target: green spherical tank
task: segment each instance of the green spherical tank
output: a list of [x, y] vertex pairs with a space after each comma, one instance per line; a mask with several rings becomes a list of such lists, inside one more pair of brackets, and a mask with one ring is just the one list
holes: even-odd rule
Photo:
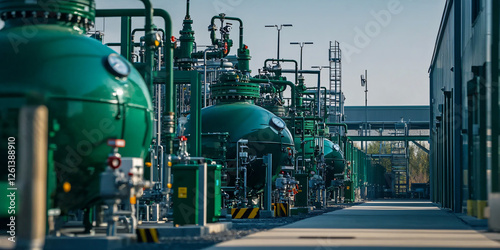
[[[243, 139], [248, 140], [248, 152], [250, 156], [255, 156], [258, 158], [268, 154], [272, 154], [273, 166], [273, 175], [277, 176], [282, 166], [291, 166], [292, 164], [287, 148], [293, 149], [293, 138], [289, 130], [284, 126], [284, 122], [274, 114], [265, 109], [247, 102], [236, 102], [232, 103], [222, 103], [202, 109], [202, 129], [203, 133], [220, 133], [227, 132], [229, 135], [227, 146], [227, 159], [235, 159], [237, 150], [236, 145], [238, 140]], [[247, 172], [247, 186], [255, 191], [262, 189], [265, 184], [266, 174], [266, 170], [261, 160], [255, 160], [249, 166]], [[202, 152], [212, 152], [217, 151], [212, 147], [219, 145], [210, 138], [204, 137], [202, 143]], [[235, 161], [228, 161], [228, 168], [235, 167]], [[228, 183], [234, 183], [234, 176], [229, 175]], [[203, 154], [205, 157], [212, 158], [215, 156]]]
[[[33, 102], [46, 105], [49, 111], [48, 180], [48, 196], [51, 200], [47, 207], [58, 207], [64, 210], [84, 208], [92, 205], [99, 201], [99, 176], [106, 166], [106, 160], [111, 149], [107, 144], [108, 139], [124, 139], [127, 145], [118, 151], [124, 157], [145, 157], [151, 140], [152, 130], [152, 106], [149, 92], [141, 76], [130, 63], [96, 40], [82, 35], [93, 21], [94, 13], [94, 2], [90, 0], [50, 1], [50, 7], [45, 6], [49, 1], [40, 1], [36, 4], [23, 4], [27, 1], [0, 0], [0, 14], [6, 25], [0, 32], [0, 115], [2, 122], [0, 136], [4, 142], [9, 137], [18, 137], [18, 115], [20, 108]], [[69, 183], [72, 189], [63, 191], [63, 183]], [[2, 158], [6, 159], [4, 145], [0, 149]], [[3, 173], [1, 179], [8, 175]]]

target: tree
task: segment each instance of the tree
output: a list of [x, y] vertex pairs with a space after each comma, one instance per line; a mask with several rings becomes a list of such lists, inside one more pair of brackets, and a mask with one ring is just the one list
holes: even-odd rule
[[414, 145], [410, 145], [410, 157], [409, 162], [410, 160], [410, 183], [429, 183], [429, 157], [427, 153]]
[[[377, 141], [378, 142], [372, 142], [368, 145], [368, 149], [367, 150], [368, 154], [391, 154], [391, 148], [390, 143]], [[387, 173], [392, 171], [392, 166], [390, 158], [383, 158], [377, 159], [379, 158], [374, 157], [373, 160], [380, 163], [381, 165], [385, 167]]]
[[[414, 145], [410, 144], [409, 149], [409, 165], [410, 183], [429, 183], [429, 157], [427, 153]], [[391, 154], [391, 142], [373, 142], [368, 145], [368, 154]], [[384, 166], [387, 172], [390, 173], [392, 170], [392, 165], [391, 158], [381, 158], [373, 157], [372, 159], [377, 162]]]

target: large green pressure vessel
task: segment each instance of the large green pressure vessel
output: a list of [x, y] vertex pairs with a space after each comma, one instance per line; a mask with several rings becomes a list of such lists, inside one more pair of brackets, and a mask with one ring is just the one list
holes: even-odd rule
[[339, 145], [334, 143], [328, 139], [324, 139], [324, 155], [326, 166], [326, 174], [325, 185], [330, 186], [332, 180], [337, 179], [342, 179], [344, 175], [342, 175], [345, 171], [345, 167], [346, 165], [344, 155]]
[[[232, 73], [224, 73], [220, 78], [218, 83], [212, 87], [212, 94], [217, 100], [217, 104], [206, 108], [202, 109], [202, 129], [203, 133], [212, 133], [225, 132], [229, 133], [229, 137], [227, 147], [227, 159], [235, 159], [237, 150], [236, 145], [239, 139], [248, 140], [248, 152], [250, 156], [261, 158], [265, 155], [272, 154], [273, 160], [273, 175], [277, 176], [282, 166], [292, 166], [292, 158], [289, 154], [293, 149], [293, 139], [283, 120], [264, 108], [254, 105], [254, 101], [259, 95], [259, 84], [248, 83], [248, 78], [243, 75]], [[248, 168], [247, 187], [250, 188], [249, 192], [254, 193], [260, 190], [265, 186], [266, 174], [266, 170], [262, 160], [253, 160]], [[203, 147], [201, 152], [212, 152], [216, 151], [213, 147], [220, 145], [213, 141], [215, 137], [210, 138], [204, 137], [202, 143]], [[235, 167], [235, 160], [228, 160], [228, 168]], [[229, 184], [234, 184], [235, 175], [229, 175]], [[204, 153], [204, 157], [215, 158], [216, 156], [208, 155]]]
[[[18, 114], [21, 107], [30, 103], [43, 104], [49, 108], [48, 183], [50, 202], [49, 207], [58, 207], [64, 210], [88, 207], [99, 200], [99, 175], [106, 167], [105, 163], [111, 149], [106, 143], [108, 139], [118, 138], [126, 140], [126, 146], [118, 151], [124, 157], [139, 157], [144, 158], [151, 140], [152, 108], [149, 92], [141, 76], [130, 63], [96, 40], [86, 37], [85, 32], [94, 23], [95, 5], [94, 0], [68, 0], [64, 1], [34, 0], [0, 0], [0, 17], [5, 21], [5, 26], [0, 32], [0, 112], [1, 122], [0, 137], [2, 142], [7, 142], [8, 137], [19, 137], [18, 128]], [[6, 143], [0, 143], [0, 158], [7, 159]], [[63, 183], [69, 183], [72, 189], [67, 192], [63, 191]], [[0, 176], [4, 182], [7, 175], [2, 172]]]
[[344, 155], [339, 145], [334, 143], [328, 139], [324, 139], [324, 156], [327, 167], [337, 174], [339, 173], [343, 173], [345, 169], [345, 162]]

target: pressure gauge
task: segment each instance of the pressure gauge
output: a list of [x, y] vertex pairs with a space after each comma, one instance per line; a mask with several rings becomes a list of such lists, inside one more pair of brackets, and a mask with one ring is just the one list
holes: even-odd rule
[[271, 121], [270, 122], [271, 126], [272, 126], [276, 129], [280, 131], [284, 129], [286, 126], [285, 122], [281, 119], [277, 117], [272, 117]]
[[129, 75], [131, 70], [128, 64], [125, 59], [124, 59], [116, 53], [111, 54], [105, 58], [104, 62], [107, 69], [114, 75], [120, 77], [126, 77]]

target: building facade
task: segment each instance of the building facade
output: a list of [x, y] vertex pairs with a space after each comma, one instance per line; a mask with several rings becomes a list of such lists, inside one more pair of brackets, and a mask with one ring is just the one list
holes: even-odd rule
[[481, 219], [488, 218], [491, 229], [500, 230], [500, 208], [499, 139], [500, 125], [498, 81], [499, 75], [499, 26], [500, 2], [492, 0], [448, 0], [444, 10], [429, 71], [430, 80], [431, 162], [431, 200], [458, 213], [466, 213]]

